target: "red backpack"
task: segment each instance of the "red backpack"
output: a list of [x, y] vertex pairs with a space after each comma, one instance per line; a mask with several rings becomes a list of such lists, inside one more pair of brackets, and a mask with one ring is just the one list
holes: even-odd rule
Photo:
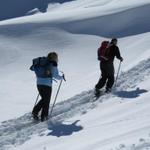
[[108, 59], [106, 56], [107, 50], [109, 46], [109, 41], [103, 41], [101, 44], [100, 48], [98, 50], [98, 60], [103, 61], [107, 61]]

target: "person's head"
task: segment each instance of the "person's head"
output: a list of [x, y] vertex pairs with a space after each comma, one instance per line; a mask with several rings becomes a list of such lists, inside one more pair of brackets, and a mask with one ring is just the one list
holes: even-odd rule
[[114, 37], [111, 41], [111, 44], [116, 45], [117, 45], [117, 41], [119, 41], [115, 38]]
[[47, 57], [48, 57], [49, 60], [52, 61], [58, 62], [58, 56], [56, 52], [50, 52]]

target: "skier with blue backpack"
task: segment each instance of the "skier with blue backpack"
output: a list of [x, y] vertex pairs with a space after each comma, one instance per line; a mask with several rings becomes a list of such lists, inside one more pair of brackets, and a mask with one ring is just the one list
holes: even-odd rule
[[41, 100], [35, 105], [32, 111], [33, 118], [36, 120], [39, 120], [39, 113], [41, 110], [41, 121], [44, 121], [48, 119], [49, 109], [49, 105], [51, 97], [52, 90], [52, 86], [53, 78], [60, 80], [64, 79], [64, 73], [62, 76], [60, 75], [57, 67], [58, 63], [58, 56], [56, 52], [52, 52], [48, 54], [47, 57], [40, 57], [33, 59], [33, 64], [30, 68], [30, 70], [34, 71], [36, 75], [37, 81], [37, 87], [40, 97], [41, 95]]

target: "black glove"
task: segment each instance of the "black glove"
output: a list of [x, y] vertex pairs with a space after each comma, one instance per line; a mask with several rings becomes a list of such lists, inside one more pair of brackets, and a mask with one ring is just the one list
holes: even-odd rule
[[121, 63], [123, 60], [122, 56], [120, 59]]
[[64, 73], [62, 76], [64, 81], [66, 81]]

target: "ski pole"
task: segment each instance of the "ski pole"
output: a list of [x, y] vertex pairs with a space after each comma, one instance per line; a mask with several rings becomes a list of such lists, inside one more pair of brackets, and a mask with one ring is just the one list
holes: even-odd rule
[[36, 105], [40, 95], [39, 92], [35, 102], [34, 106], [35, 108], [35, 104]]
[[114, 87], [116, 87], [118, 78], [119, 76], [119, 74], [121, 66], [121, 61], [120, 61], [117, 74], [115, 81], [115, 83]]
[[54, 107], [59, 93], [62, 83], [63, 79], [61, 79], [57, 92], [55, 98], [50, 112], [49, 119], [51, 118], [53, 110]]

